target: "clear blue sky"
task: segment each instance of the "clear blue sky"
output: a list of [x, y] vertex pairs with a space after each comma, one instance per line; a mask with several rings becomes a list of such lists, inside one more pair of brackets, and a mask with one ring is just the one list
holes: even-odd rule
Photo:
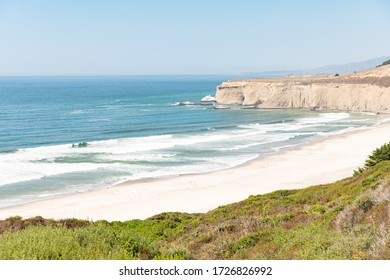
[[68, 0], [59, 1], [19, 0], [0, 0], [0, 75], [79, 75], [154, 74], [233, 74], [242, 72], [310, 68], [332, 64], [339, 64], [369, 59], [390, 54], [390, 0], [355, 1], [327, 0], [313, 1], [251, 0], [224, 1], [214, 0], [159, 0], [96, 1]]

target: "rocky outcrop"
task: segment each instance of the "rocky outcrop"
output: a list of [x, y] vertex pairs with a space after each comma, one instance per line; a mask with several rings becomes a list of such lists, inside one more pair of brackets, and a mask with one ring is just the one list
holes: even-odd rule
[[380, 67], [370, 70], [349, 75], [337, 76], [292, 77], [282, 78], [260, 79], [254, 79], [224, 82], [217, 87], [216, 98], [217, 102], [223, 104], [234, 104], [255, 106], [258, 108], [295, 108], [318, 109], [353, 111], [360, 111], [380, 113], [390, 113], [390, 65]]

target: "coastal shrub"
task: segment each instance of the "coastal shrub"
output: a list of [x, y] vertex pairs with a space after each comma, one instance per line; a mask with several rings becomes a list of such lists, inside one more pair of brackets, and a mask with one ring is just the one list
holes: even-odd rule
[[389, 142], [376, 149], [368, 156], [367, 160], [366, 160], [363, 168], [361, 167], [354, 171], [353, 176], [357, 176], [361, 174], [366, 170], [369, 168], [374, 166], [381, 162], [386, 160], [390, 160], [390, 142]]
[[166, 250], [162, 250], [162, 252], [157, 255], [156, 254], [153, 258], [153, 260], [187, 260], [191, 259], [190, 253], [184, 248], [173, 248]]
[[[337, 230], [341, 232], [346, 231], [352, 231], [356, 225], [359, 225], [363, 220], [368, 212], [376, 209], [378, 212], [376, 215], [381, 219], [380, 223], [385, 222], [386, 224], [386, 216], [390, 215], [387, 213], [379, 213], [381, 208], [382, 207], [386, 208], [390, 206], [390, 184], [383, 178], [379, 180], [380, 182], [376, 188], [370, 188], [363, 192], [352, 202], [348, 206], [337, 213], [335, 220], [335, 226]], [[368, 179], [363, 179], [361, 184]], [[388, 222], [390, 222], [390, 217], [388, 217]], [[370, 177], [378, 177], [377, 175]], [[387, 207], [386, 203], [389, 204]]]
[[357, 202], [357, 204], [359, 209], [361, 210], [365, 213], [369, 211], [374, 205], [374, 203], [369, 197], [365, 197], [361, 199]]
[[38, 216], [24, 220], [24, 224], [27, 226], [43, 226], [47, 224], [47, 222], [44, 218], [40, 216]]
[[89, 221], [72, 218], [73, 219], [63, 219], [58, 221], [58, 224], [66, 227], [67, 228], [79, 228], [84, 227], [92, 223]]
[[256, 232], [258, 233], [250, 234], [240, 239], [234, 244], [232, 248], [232, 252], [233, 254], [240, 250], [247, 249], [256, 245], [264, 235], [262, 232]]
[[26, 228], [25, 227], [25, 225], [23, 221], [22, 217], [18, 216], [14, 216], [10, 217], [5, 220], [7, 228], [8, 227], [11, 231], [15, 231]]
[[374, 150], [372, 153], [365, 162], [365, 168], [373, 167], [374, 166], [380, 162], [386, 160], [390, 160], [390, 142], [389, 142]]
[[314, 206], [310, 207], [309, 212], [315, 214], [324, 214], [326, 211], [325, 207], [322, 205], [312, 205]]
[[171, 255], [158, 255], [153, 258], [153, 260], [184, 260], [188, 259], [184, 257], [180, 254], [175, 254]]
[[117, 228], [99, 223], [80, 228], [68, 228], [65, 226], [50, 227], [46, 226], [31, 226], [16, 232], [5, 232], [0, 235], [0, 259], [35, 259], [56, 260], [65, 259], [69, 260], [76, 259], [150, 259], [159, 254], [159, 245], [147, 237], [125, 230], [118, 230]]
[[390, 202], [390, 181], [388, 180], [383, 180], [379, 186], [379, 187], [372, 190], [370, 195], [372, 200], [375, 204], [378, 204], [386, 202]]
[[365, 169], [361, 167], [357, 167], [359, 168], [353, 171], [353, 176], [355, 177], [363, 173]]

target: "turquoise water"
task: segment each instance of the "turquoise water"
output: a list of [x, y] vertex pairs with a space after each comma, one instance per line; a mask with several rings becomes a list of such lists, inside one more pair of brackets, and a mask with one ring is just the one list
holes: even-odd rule
[[[270, 153], [320, 137], [377, 123], [380, 119], [375, 115], [340, 112], [317, 112], [302, 110], [254, 110], [233, 106], [228, 110], [217, 110], [211, 105], [198, 105], [178, 106], [179, 101], [198, 103], [206, 95], [214, 95], [216, 86], [220, 83], [231, 78], [226, 76], [145, 76], [119, 77], [0, 77], [0, 207], [71, 193], [81, 192], [108, 187], [127, 180], [224, 169]], [[79, 144], [86, 141], [86, 147]]]

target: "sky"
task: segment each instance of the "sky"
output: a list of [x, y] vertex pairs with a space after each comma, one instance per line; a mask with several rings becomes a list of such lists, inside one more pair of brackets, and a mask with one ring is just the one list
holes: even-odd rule
[[37, 0], [0, 0], [0, 75], [149, 75], [236, 74], [244, 72], [307, 69], [334, 64], [341, 64], [390, 55], [390, 0], [344, 0], [295, 1], [281, 0], [266, 1], [256, 0], [190, 0], [118, 0], [114, 1], [90, 0], [43, 1]]

